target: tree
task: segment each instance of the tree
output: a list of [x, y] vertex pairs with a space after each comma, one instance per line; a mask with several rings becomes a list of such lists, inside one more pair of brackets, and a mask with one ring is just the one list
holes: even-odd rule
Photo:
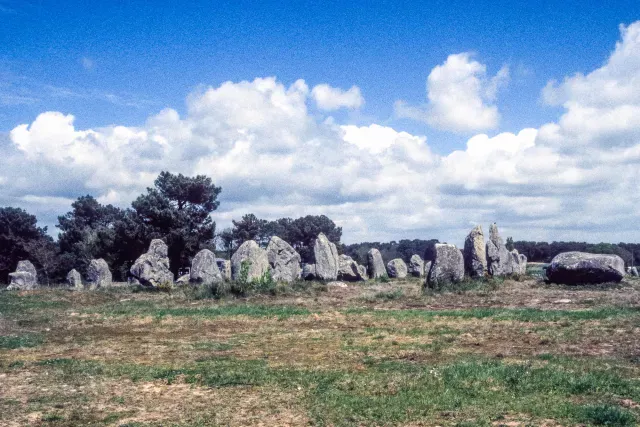
[[233, 247], [234, 237], [232, 228], [225, 228], [219, 235], [220, 242], [224, 251], [227, 252], [228, 257], [231, 258]]
[[181, 174], [176, 175], [162, 171], [154, 183], [154, 188], [147, 188], [147, 193], [138, 197], [132, 204], [137, 222], [140, 228], [137, 232], [145, 237], [145, 244], [149, 243], [152, 238], [159, 238], [165, 240], [169, 248], [169, 256], [171, 268], [175, 275], [179, 268], [189, 265], [190, 258], [203, 246], [208, 244], [215, 237], [215, 224], [210, 215], [219, 205], [217, 198], [221, 191], [221, 187], [216, 187], [208, 177], [201, 175], [194, 177], [186, 177]]
[[507, 250], [511, 251], [515, 248], [513, 238], [511, 237], [507, 237], [505, 245], [507, 249]]
[[255, 240], [262, 246], [267, 246], [264, 242], [265, 237], [264, 233], [267, 222], [266, 220], [258, 219], [254, 214], [250, 213], [243, 216], [240, 221], [232, 220], [233, 226], [232, 233], [234, 242], [237, 247], [249, 240]]
[[19, 208], [8, 207], [0, 208], [0, 280], [5, 283], [8, 281], [8, 274], [14, 271], [19, 261], [30, 259], [32, 251], [36, 248], [43, 242], [48, 242], [52, 240], [47, 234], [47, 227], [38, 227], [36, 217]]
[[126, 212], [111, 205], [101, 205], [93, 196], [87, 195], [78, 198], [72, 205], [72, 210], [63, 216], [59, 216], [57, 226], [61, 231], [59, 238], [60, 251], [72, 266], [84, 273], [91, 260], [95, 258], [103, 258], [113, 267], [118, 258], [119, 247], [129, 247], [130, 242], [117, 239], [116, 227], [124, 220]]

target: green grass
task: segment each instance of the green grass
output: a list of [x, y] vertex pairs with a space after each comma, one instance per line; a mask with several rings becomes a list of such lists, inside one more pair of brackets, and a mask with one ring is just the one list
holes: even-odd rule
[[0, 292], [0, 315], [5, 316], [10, 316], [18, 314], [22, 314], [39, 313], [45, 310], [65, 309], [69, 306], [69, 302], [62, 299], [51, 299], [51, 297], [63, 298], [64, 292], [52, 292], [47, 295], [27, 295], [21, 296], [12, 292]]
[[365, 308], [352, 308], [345, 310], [345, 313], [355, 315], [368, 314], [378, 317], [388, 317], [401, 320], [410, 318], [431, 319], [438, 317], [471, 318], [479, 319], [492, 318], [499, 320], [510, 320], [528, 322], [550, 322], [564, 320], [597, 320], [635, 316], [640, 316], [640, 307], [629, 308], [608, 307], [604, 308], [585, 310], [546, 310], [527, 308], [520, 309], [498, 308], [480, 308], [452, 310], [376, 310]]
[[263, 317], [276, 317], [283, 319], [299, 315], [308, 315], [312, 313], [309, 310], [301, 307], [283, 306], [249, 305], [228, 305], [197, 307], [158, 307], [159, 304], [152, 301], [126, 301], [128, 302], [113, 304], [108, 304], [92, 311], [109, 316], [152, 316], [157, 318], [161, 318], [169, 316], [178, 317], [192, 317], [211, 318], [227, 316], [244, 316], [260, 318]]
[[[82, 383], [87, 376], [127, 377], [134, 381], [163, 380], [170, 383], [181, 377], [188, 383], [209, 387], [252, 386], [272, 386], [287, 389], [305, 389], [304, 402], [316, 425], [356, 426], [361, 425], [386, 425], [436, 418], [443, 413], [457, 413], [462, 421], [473, 419], [477, 422], [491, 422], [506, 413], [521, 414], [534, 419], [550, 418], [571, 423], [620, 426], [633, 425], [637, 419], [635, 414], [612, 403], [622, 398], [640, 401], [640, 380], [621, 376], [616, 369], [604, 365], [585, 371], [579, 362], [571, 367], [549, 363], [540, 366], [479, 359], [459, 360], [448, 364], [431, 366], [395, 361], [367, 361], [365, 371], [299, 369], [271, 368], [265, 360], [243, 360], [231, 358], [219, 358], [180, 367], [168, 367], [127, 364], [101, 364], [96, 362], [67, 359], [53, 359], [38, 363], [62, 381]], [[576, 404], [576, 397], [582, 403]]]
[[42, 336], [38, 334], [24, 334], [22, 335], [4, 336], [0, 336], [0, 349], [13, 349], [22, 348], [35, 347], [42, 344], [43, 340]]

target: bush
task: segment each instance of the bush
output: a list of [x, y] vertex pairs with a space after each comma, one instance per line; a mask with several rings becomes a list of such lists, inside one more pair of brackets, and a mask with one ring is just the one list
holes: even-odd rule
[[628, 426], [635, 425], [636, 419], [632, 413], [617, 406], [609, 405], [587, 405], [579, 408], [577, 417], [582, 422], [595, 425], [610, 426]]

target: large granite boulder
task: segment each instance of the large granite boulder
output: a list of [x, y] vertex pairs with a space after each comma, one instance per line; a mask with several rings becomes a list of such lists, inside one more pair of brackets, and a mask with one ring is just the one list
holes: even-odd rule
[[315, 241], [313, 250], [314, 252], [316, 271], [315, 275], [317, 279], [324, 280], [336, 280], [337, 278], [339, 266], [339, 257], [335, 244], [329, 241], [327, 237], [322, 233], [320, 233]]
[[266, 251], [260, 247], [254, 240], [248, 240], [239, 247], [233, 255], [231, 259], [232, 279], [236, 281], [241, 280], [242, 267], [244, 263], [247, 267], [247, 275], [246, 280], [249, 281], [259, 279], [269, 270], [269, 263]]
[[427, 276], [426, 285], [431, 288], [438, 288], [450, 283], [456, 283], [462, 281], [464, 277], [464, 259], [461, 251], [454, 244], [443, 244], [437, 243], [434, 249], [434, 259], [431, 264], [429, 272]]
[[272, 277], [275, 281], [288, 282], [292, 282], [298, 279], [301, 274], [301, 265], [300, 267], [301, 258], [298, 252], [290, 245], [287, 242], [276, 236], [272, 236], [266, 249], [268, 261], [272, 272]]
[[301, 278], [304, 280], [314, 280], [316, 277], [316, 268], [315, 264], [305, 263], [302, 264]]
[[386, 276], [387, 274], [386, 268], [379, 250], [375, 248], [373, 248], [368, 251], [367, 255], [368, 269], [368, 276], [373, 279]]
[[37, 287], [37, 273], [35, 268], [31, 262], [27, 260], [19, 261], [15, 272], [9, 273], [10, 283], [7, 289], [12, 290], [29, 290]]
[[496, 224], [495, 223], [490, 226], [489, 234], [491, 235], [486, 245], [487, 268], [490, 275], [493, 276], [502, 276], [512, 274], [512, 257], [500, 235]]
[[624, 262], [622, 258], [616, 255], [594, 254], [579, 252], [565, 252], [554, 257], [547, 269], [546, 274], [548, 281], [555, 283], [574, 285], [581, 284], [595, 284], [609, 282], [620, 282], [625, 275]]
[[408, 273], [415, 277], [423, 277], [425, 273], [424, 272], [424, 261], [420, 255], [415, 254], [411, 256], [410, 261], [408, 267]]
[[344, 255], [339, 255], [339, 264], [338, 279], [344, 281], [362, 281], [366, 280], [366, 272], [363, 272], [363, 267], [357, 264], [350, 256]]
[[153, 239], [150, 244], [148, 251], [137, 259], [130, 269], [130, 273], [138, 282], [144, 286], [152, 287], [165, 286], [172, 286], [174, 281], [174, 275], [169, 269], [168, 246], [161, 239]]
[[112, 282], [112, 274], [110, 270], [108, 265], [104, 259], [92, 259], [87, 270], [87, 285], [90, 289], [94, 289], [102, 287], [107, 287], [111, 286]]
[[387, 272], [389, 277], [394, 278], [400, 278], [398, 279], [406, 278], [408, 273], [408, 269], [406, 264], [401, 258], [397, 258], [392, 260], [387, 263]]
[[231, 264], [230, 260], [228, 260], [221, 258], [216, 258], [216, 263], [221, 274], [224, 280], [231, 280]]
[[71, 287], [78, 289], [82, 289], [83, 287], [82, 279], [81, 275], [77, 270], [73, 269], [67, 274], [66, 278], [67, 284]]
[[197, 253], [192, 260], [192, 262], [189, 281], [193, 283], [212, 284], [221, 282], [224, 280], [217, 264], [215, 254], [208, 249], [203, 249]]
[[469, 277], [476, 278], [484, 277], [487, 271], [487, 264], [486, 247], [482, 228], [479, 224], [469, 233], [465, 240], [464, 249], [464, 253], [465, 271]]

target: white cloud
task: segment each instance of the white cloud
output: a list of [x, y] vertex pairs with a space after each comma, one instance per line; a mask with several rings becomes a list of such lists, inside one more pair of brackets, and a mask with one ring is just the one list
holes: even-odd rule
[[427, 90], [428, 104], [419, 107], [411, 106], [403, 101], [396, 101], [395, 106], [395, 114], [399, 117], [403, 117], [424, 121], [437, 128], [462, 133], [494, 129], [498, 126], [500, 118], [497, 106], [493, 104], [498, 90], [506, 85], [509, 79], [509, 68], [505, 66], [492, 78], [487, 77], [486, 66], [472, 59], [469, 53], [451, 54], [444, 63], [435, 67], [430, 73], [427, 80]]
[[[24, 207], [50, 222], [69, 208], [65, 203], [89, 192], [105, 203], [126, 205], [149, 185], [162, 169], [191, 175], [205, 173], [223, 188], [220, 210], [213, 215], [222, 227], [249, 211], [266, 218], [324, 213], [343, 226], [346, 242], [418, 238], [435, 238], [460, 244], [472, 224], [487, 224], [497, 219], [504, 233], [517, 239], [548, 240], [630, 241], [640, 239], [636, 225], [640, 216], [640, 130], [639, 97], [602, 89], [626, 86], [632, 91], [640, 69], [640, 62], [630, 58], [637, 52], [639, 23], [622, 28], [622, 38], [605, 64], [591, 73], [566, 78], [563, 83], [549, 86], [565, 110], [559, 119], [540, 128], [469, 137], [465, 148], [440, 156], [431, 151], [428, 139], [376, 123], [362, 126], [319, 119], [307, 109], [316, 98], [302, 79], [287, 86], [273, 78], [224, 83], [216, 87], [203, 87], [188, 96], [186, 114], [165, 108], [138, 127], [111, 126], [91, 129], [76, 128], [73, 115], [45, 111], [31, 123], [15, 127], [2, 145], [0, 202]], [[484, 110], [487, 100], [506, 80], [507, 70], [487, 79], [482, 64], [458, 56], [460, 75], [472, 76], [468, 84], [481, 99]]]
[[313, 87], [311, 94], [318, 108], [325, 111], [330, 111], [337, 110], [341, 108], [356, 109], [360, 108], [364, 103], [364, 99], [359, 88], [355, 85], [345, 91], [342, 89], [333, 87], [327, 84], [320, 84]]

